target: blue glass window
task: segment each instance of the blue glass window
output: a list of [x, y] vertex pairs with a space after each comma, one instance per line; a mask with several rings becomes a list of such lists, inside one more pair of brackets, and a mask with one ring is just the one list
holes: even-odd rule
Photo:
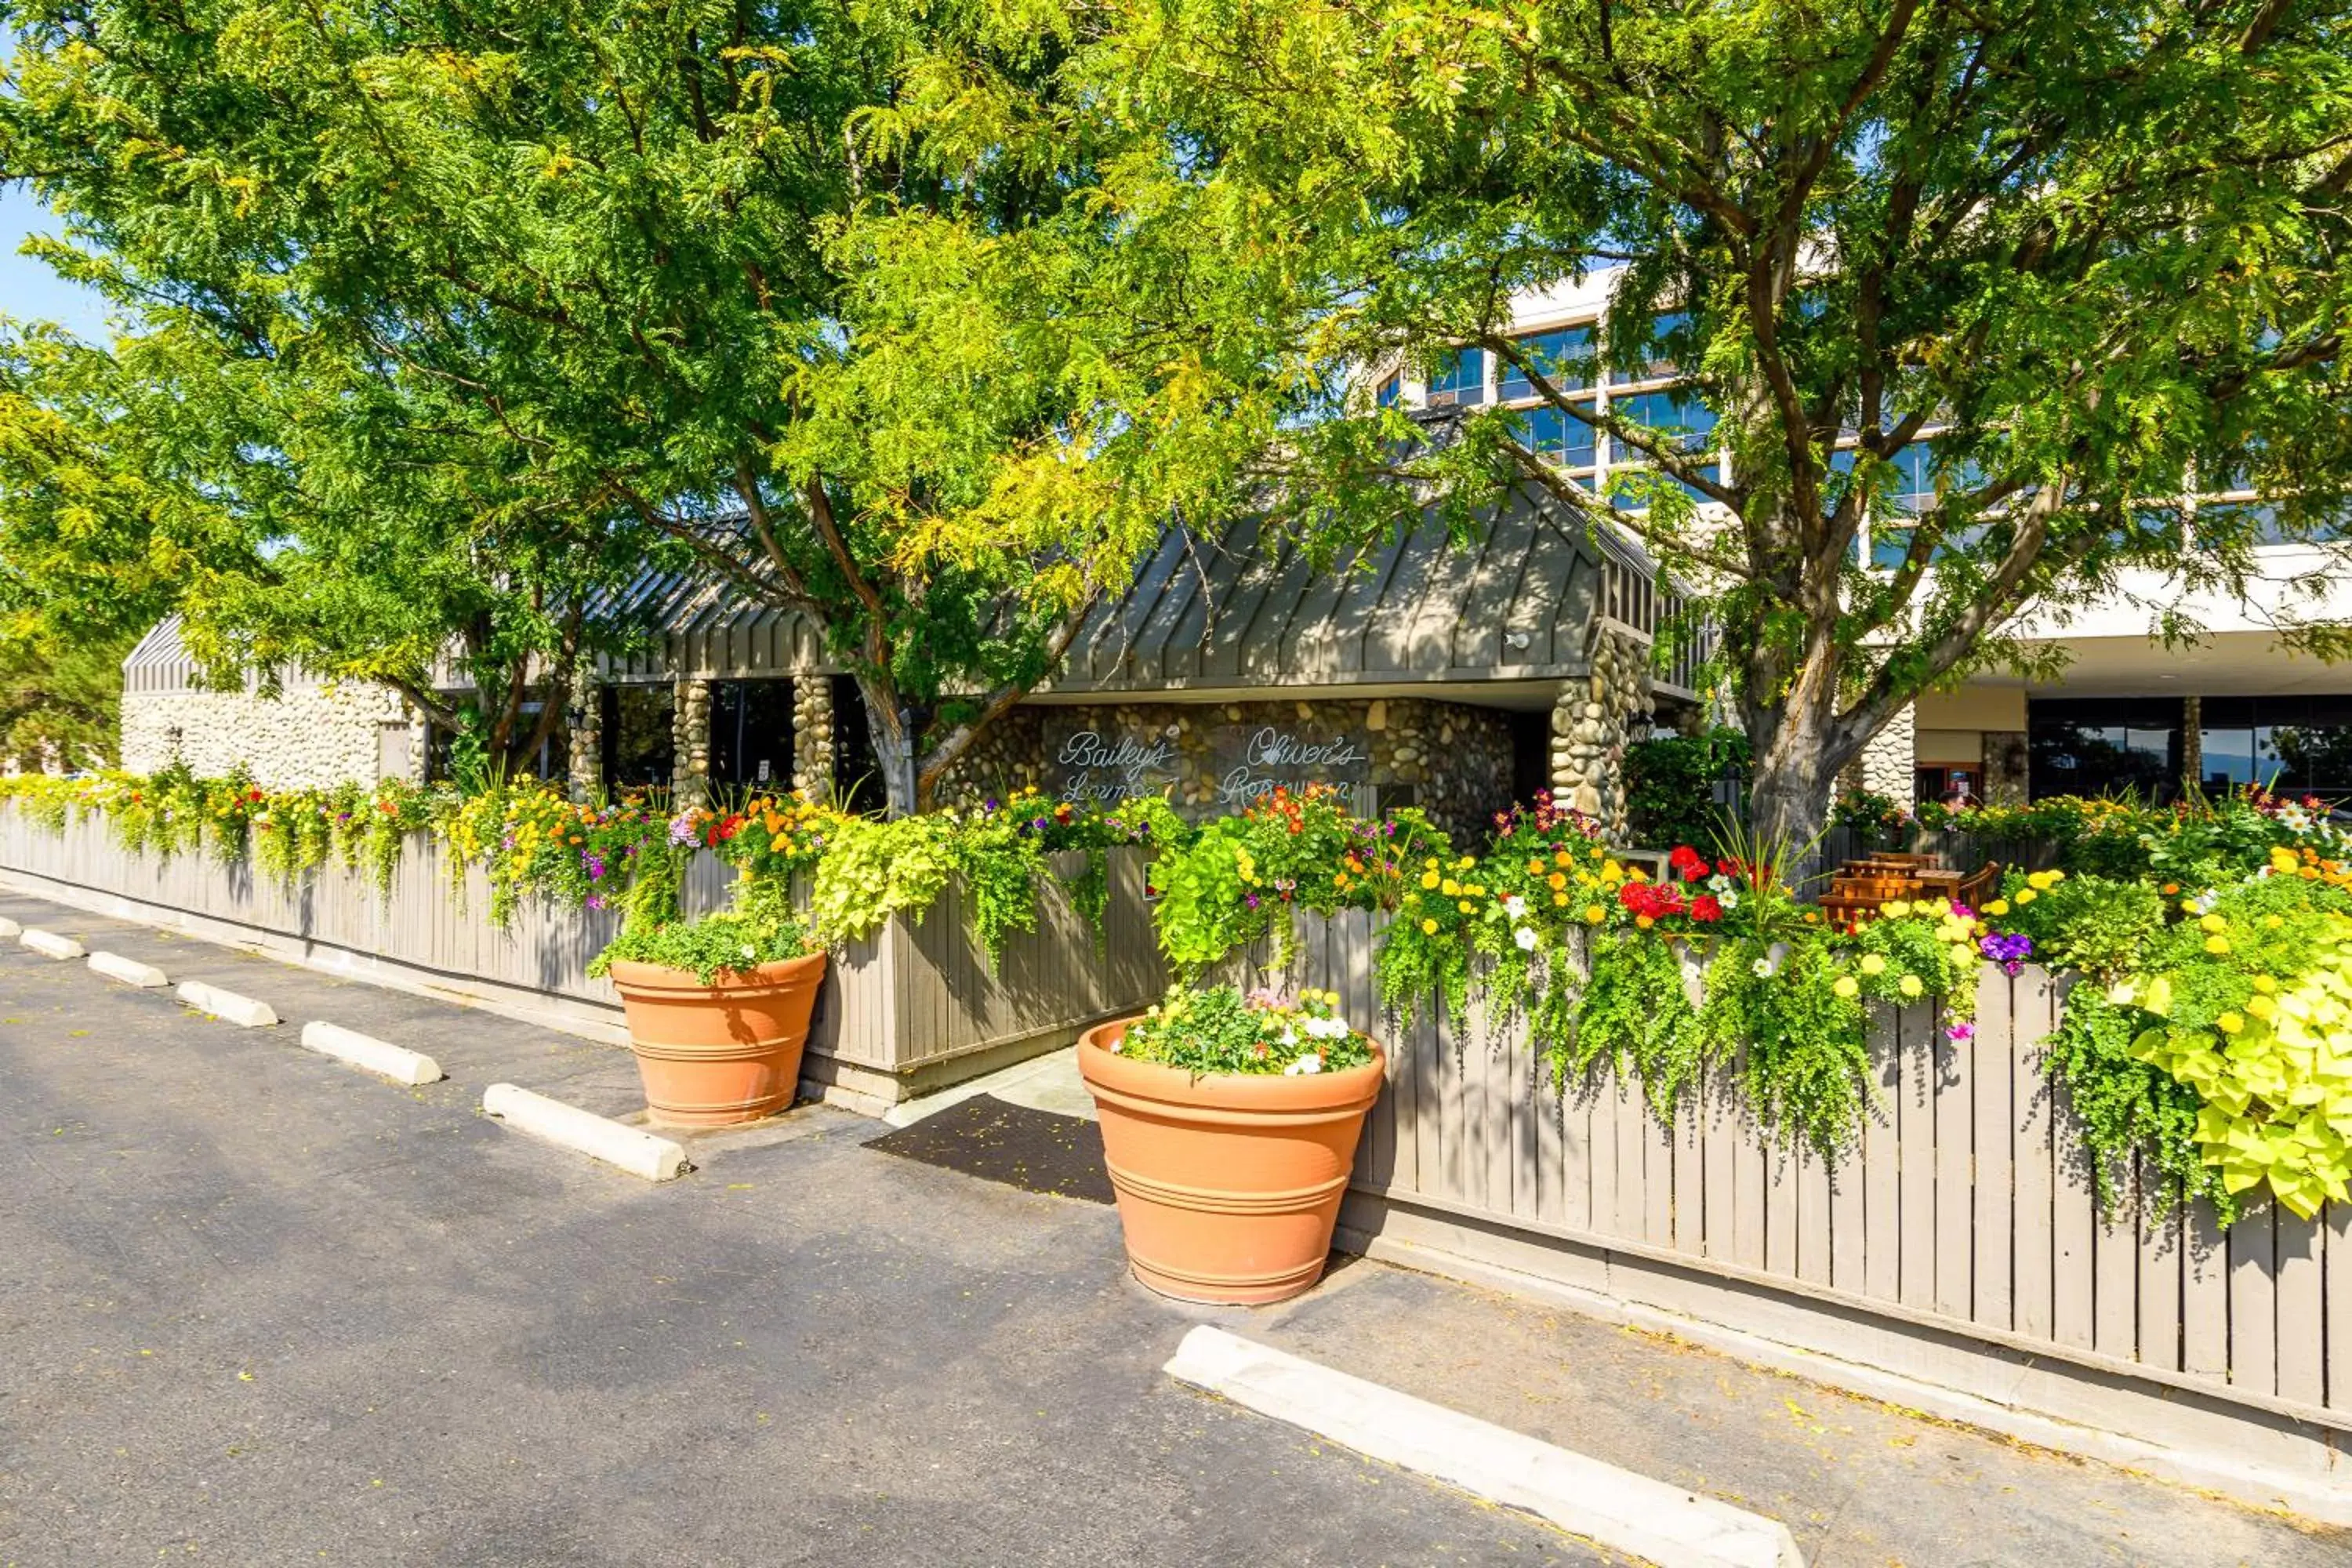
[[1627, 347], [1623, 353], [1612, 352], [1612, 358], [1622, 366], [1612, 377], [1614, 385], [1678, 374], [1678, 366], [1670, 356], [1665, 343], [1670, 336], [1687, 328], [1689, 319], [1686, 311], [1663, 313], [1654, 318], [1639, 343]]
[[1430, 380], [1427, 402], [1432, 406], [1472, 405], [1485, 402], [1486, 355], [1481, 349], [1466, 349], [1456, 352], [1440, 364]]
[[1396, 374], [1391, 374], [1380, 383], [1376, 390], [1376, 405], [1381, 408], [1387, 408], [1395, 405], [1401, 394], [1402, 377]]
[[1612, 398], [1611, 411], [1623, 421], [1644, 427], [1659, 437], [1659, 444], [1685, 453], [1703, 452], [1710, 447], [1717, 417], [1713, 411], [1690, 393], [1668, 390], [1652, 392]]
[[1591, 468], [1597, 460], [1595, 432], [1591, 425], [1554, 407], [1543, 406], [1525, 411], [1520, 417], [1524, 420], [1525, 438], [1531, 449], [1550, 457], [1567, 468]]
[[[1523, 351], [1559, 392], [1568, 392], [1590, 387], [1592, 328], [1580, 326], [1535, 335], [1520, 340]], [[1500, 366], [1498, 395], [1506, 401], [1538, 395], [1533, 383], [1515, 366], [1506, 363]]]

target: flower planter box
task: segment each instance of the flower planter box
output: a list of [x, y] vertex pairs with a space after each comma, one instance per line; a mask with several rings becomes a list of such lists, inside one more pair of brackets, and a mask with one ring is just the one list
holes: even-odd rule
[[[289, 889], [242, 861], [224, 865], [202, 850], [168, 857], [121, 851], [98, 819], [68, 821], [62, 837], [47, 832], [17, 803], [0, 803], [0, 879], [36, 897], [160, 926], [354, 979], [457, 1001], [621, 1046], [629, 1040], [619, 995], [608, 982], [586, 977], [586, 963], [617, 932], [619, 914], [526, 902], [505, 931], [491, 924], [489, 887], [477, 869], [454, 887], [439, 844], [422, 835], [412, 837], [384, 897], [360, 873], [329, 864]], [[971, 938], [961, 892], [951, 888], [919, 921], [897, 920], [832, 959], [820, 989], [801, 1068], [803, 1092], [868, 1112], [1070, 1043], [1084, 1027], [1139, 1010], [1167, 988], [1145, 901], [1142, 851], [1112, 850], [1104, 932], [1071, 909], [1058, 884], [1082, 870], [1082, 855], [1057, 856], [1041, 890], [1038, 930], [1009, 938], [1000, 968], [992, 972]], [[707, 853], [697, 857], [684, 890], [689, 912], [723, 905], [730, 869]]]

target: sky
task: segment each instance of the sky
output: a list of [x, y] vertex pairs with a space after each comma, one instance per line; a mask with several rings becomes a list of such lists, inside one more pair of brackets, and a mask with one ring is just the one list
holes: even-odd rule
[[45, 263], [18, 253], [26, 237], [32, 233], [58, 234], [62, 222], [19, 186], [0, 190], [0, 314], [22, 321], [44, 320], [55, 321], [84, 338], [100, 339], [105, 331], [105, 301], [92, 290], [59, 279]]

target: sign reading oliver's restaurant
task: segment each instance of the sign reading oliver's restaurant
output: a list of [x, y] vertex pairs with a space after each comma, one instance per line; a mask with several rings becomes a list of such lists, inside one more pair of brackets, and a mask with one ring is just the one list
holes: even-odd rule
[[1297, 794], [1310, 784], [1351, 784], [1370, 782], [1370, 757], [1369, 748], [1352, 735], [1274, 725], [1225, 725], [1213, 731], [1211, 755], [1216, 805], [1241, 809], [1282, 787]]
[[1167, 794], [1175, 804], [1241, 808], [1284, 787], [1297, 793], [1314, 784], [1346, 785], [1370, 782], [1370, 747], [1352, 734], [1304, 726], [1242, 722], [1210, 725], [1192, 731], [1190, 744], [1177, 725], [1098, 728], [1082, 712], [1048, 720], [1044, 731], [1048, 790], [1062, 800], [1108, 803], [1135, 796]]

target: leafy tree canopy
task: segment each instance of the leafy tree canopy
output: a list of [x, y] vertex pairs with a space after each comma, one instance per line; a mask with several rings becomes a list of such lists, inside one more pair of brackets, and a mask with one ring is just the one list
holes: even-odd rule
[[[1641, 538], [1667, 570], [1696, 586], [1721, 638], [1720, 670], [1756, 752], [1755, 814], [1766, 833], [1802, 839], [1822, 820], [1831, 776], [1923, 688], [1989, 663], [2047, 660], [2015, 634], [2037, 609], [2048, 624], [2150, 567], [2165, 585], [2157, 629], [2187, 634], [2179, 602], [2248, 585], [2263, 527], [2306, 541], [2339, 533], [2352, 452], [2344, 328], [2352, 302], [2352, 37], [2339, 0], [2226, 0], [2160, 7], [2074, 0], [1655, 3], [1652, 0], [1129, 0], [1089, 60], [1107, 103], [1179, 133], [1146, 184], [1221, 196], [1305, 280], [1286, 342], [1303, 363], [1358, 365], [1364, 395], [1351, 415], [1300, 430], [1279, 454], [1292, 501], [1369, 522], [1406, 494], [1379, 481], [1404, 473], [1465, 504], [1523, 475]], [[1371, 380], [1398, 364], [1430, 370], [1459, 344], [1495, 353], [1564, 420], [1591, 426], [1649, 465], [1612, 503], [1562, 479], [1521, 414], [1486, 408], [1431, 441], [1402, 413], [1371, 407]], [[1516, 303], [1620, 267], [1612, 289], [1613, 332], [1593, 357], [1618, 367], [1670, 361], [1720, 425], [1696, 439], [1697, 414], [1644, 420], [1572, 395], [1607, 366], [1536, 354], [1509, 331]], [[1924, 442], [1934, 500], [1875, 566], [1861, 559], [1865, 518], [1920, 486], [1895, 464]], [[2279, 496], [2277, 516], [2181, 502], [2227, 475]], [[2311, 558], [2307, 584], [2346, 567], [2334, 545]], [[2341, 648], [2340, 627], [2289, 628], [2327, 652]]]
[[[414, 563], [404, 542], [414, 509], [487, 511], [531, 570], [660, 542], [753, 601], [814, 617], [860, 680], [893, 806], [918, 805], [979, 731], [1045, 674], [1088, 606], [1172, 514], [1210, 519], [1232, 501], [1237, 465], [1280, 414], [1285, 392], [1255, 383], [1255, 321], [1281, 319], [1280, 275], [1221, 263], [1216, 226], [1176, 208], [1120, 205], [1098, 174], [1120, 143], [1063, 84], [1076, 35], [1055, 16], [896, 4], [480, 0], [324, 10], [283, 0], [202, 0], [160, 11], [125, 0], [0, 0], [22, 43], [0, 100], [0, 178], [28, 179], [68, 215], [86, 249], [71, 266], [176, 331], [206, 337], [232, 378], [240, 362], [268, 363], [293, 484], [339, 508], [336, 551], [430, 575], [457, 530], [428, 531]], [[353, 595], [316, 605], [325, 641], [343, 616], [399, 608]], [[414, 444], [436, 453], [406, 478], [382, 493]]]

